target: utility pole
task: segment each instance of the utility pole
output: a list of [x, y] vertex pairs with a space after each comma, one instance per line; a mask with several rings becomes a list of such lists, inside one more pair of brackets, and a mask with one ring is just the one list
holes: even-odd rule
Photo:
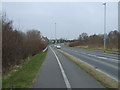
[[55, 45], [57, 43], [56, 34], [56, 21], [55, 24]]
[[106, 50], [106, 3], [103, 3], [104, 7], [104, 53]]

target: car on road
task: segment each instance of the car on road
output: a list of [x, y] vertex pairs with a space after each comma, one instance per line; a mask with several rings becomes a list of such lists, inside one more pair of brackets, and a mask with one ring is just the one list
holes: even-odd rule
[[61, 49], [61, 46], [59, 45], [56, 46], [57, 49]]
[[55, 48], [57, 45], [54, 45]]

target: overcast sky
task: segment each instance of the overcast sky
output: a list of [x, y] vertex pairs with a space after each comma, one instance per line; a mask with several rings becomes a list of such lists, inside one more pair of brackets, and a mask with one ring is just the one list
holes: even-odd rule
[[[74, 39], [78, 37], [79, 35], [80, 34], [84, 32], [88, 33], [89, 35], [94, 34], [103, 34], [104, 32], [104, 6], [102, 2], [44, 2], [46, 3], [40, 2], [17, 2], [4, 2], [2, 5], [3, 11], [6, 12], [8, 18], [12, 20], [15, 28], [19, 28], [20, 26], [21, 31], [27, 32], [29, 29], [35, 29], [40, 30], [43, 36], [47, 36], [49, 38], [54, 38], [55, 36], [55, 23], [56, 21], [57, 38], [61, 38]], [[116, 2], [108, 2], [106, 7], [107, 9], [107, 27], [106, 31], [107, 33], [113, 30], [118, 30], [118, 3]]]

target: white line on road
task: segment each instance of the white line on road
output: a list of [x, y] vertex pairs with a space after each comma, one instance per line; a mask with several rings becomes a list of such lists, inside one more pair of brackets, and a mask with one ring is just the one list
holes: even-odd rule
[[[114, 68], [118, 70], [119, 69], [118, 66], [115, 66], [111, 64], [101, 61], [97, 60], [93, 58], [91, 60], [102, 64], [105, 65], [109, 66], [110, 67]], [[91, 58], [87, 57], [85, 57], [89, 59]], [[75, 54], [80, 55], [78, 53]]]
[[102, 59], [116, 63], [118, 63], [119, 60], [115, 59], [107, 58], [108, 57], [103, 57], [99, 56], [86, 53], [82, 53], [74, 50], [68, 49], [70, 50], [74, 52], [75, 52], [86, 55], [98, 58]]
[[118, 82], [119, 82], [118, 78], [114, 77], [115, 76], [110, 75], [104, 71], [99, 69], [95, 69], [98, 71], [105, 74], [106, 75], [111, 78]]
[[98, 55], [86, 54], [90, 56], [91, 56], [102, 59], [114, 62], [114, 63], [118, 63], [118, 60], [109, 58], [97, 56]]
[[[87, 62], [84, 61], [74, 56], [72, 57], [74, 57], [81, 61], [82, 62], [88, 65], [93, 68], [94, 68], [98, 71], [102, 73], [115, 80], [118, 82], [119, 81], [118, 78], [114, 77], [115, 76], [110, 75], [104, 71], [100, 69], [99, 69], [92, 65]], [[64, 52], [65, 52], [65, 51], [61, 50]], [[70, 55], [72, 56], [71, 53]], [[66, 53], [67, 53], [68, 52], [66, 52]]]
[[66, 75], [62, 66], [59, 59], [53, 49], [50, 47], [50, 48], [54, 54], [56, 58], [58, 63], [63, 76], [65, 83], [67, 88], [71, 88], [71, 86]]
[[112, 67], [120, 70], [120, 67], [119, 69], [118, 64], [119, 60], [112, 59], [104, 57], [100, 57], [95, 55], [89, 54], [86, 55], [90, 56], [102, 59], [103, 60], [110, 61], [116, 63], [118, 65], [109, 64], [103, 61], [95, 60], [98, 62], [105, 63], [103, 64], [110, 65]]

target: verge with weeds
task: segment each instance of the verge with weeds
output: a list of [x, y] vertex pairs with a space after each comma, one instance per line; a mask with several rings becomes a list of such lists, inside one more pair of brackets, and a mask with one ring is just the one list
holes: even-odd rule
[[39, 71], [39, 69], [41, 66], [44, 60], [47, 53], [47, 51], [44, 52], [40, 53], [39, 53], [34, 56], [30, 58], [31, 59], [27, 61], [16, 69], [14, 72], [12, 72], [6, 76], [4, 77], [3, 78], [3, 83], [2, 88], [30, 88], [33, 83], [34, 80], [36, 76], [38, 71]]

